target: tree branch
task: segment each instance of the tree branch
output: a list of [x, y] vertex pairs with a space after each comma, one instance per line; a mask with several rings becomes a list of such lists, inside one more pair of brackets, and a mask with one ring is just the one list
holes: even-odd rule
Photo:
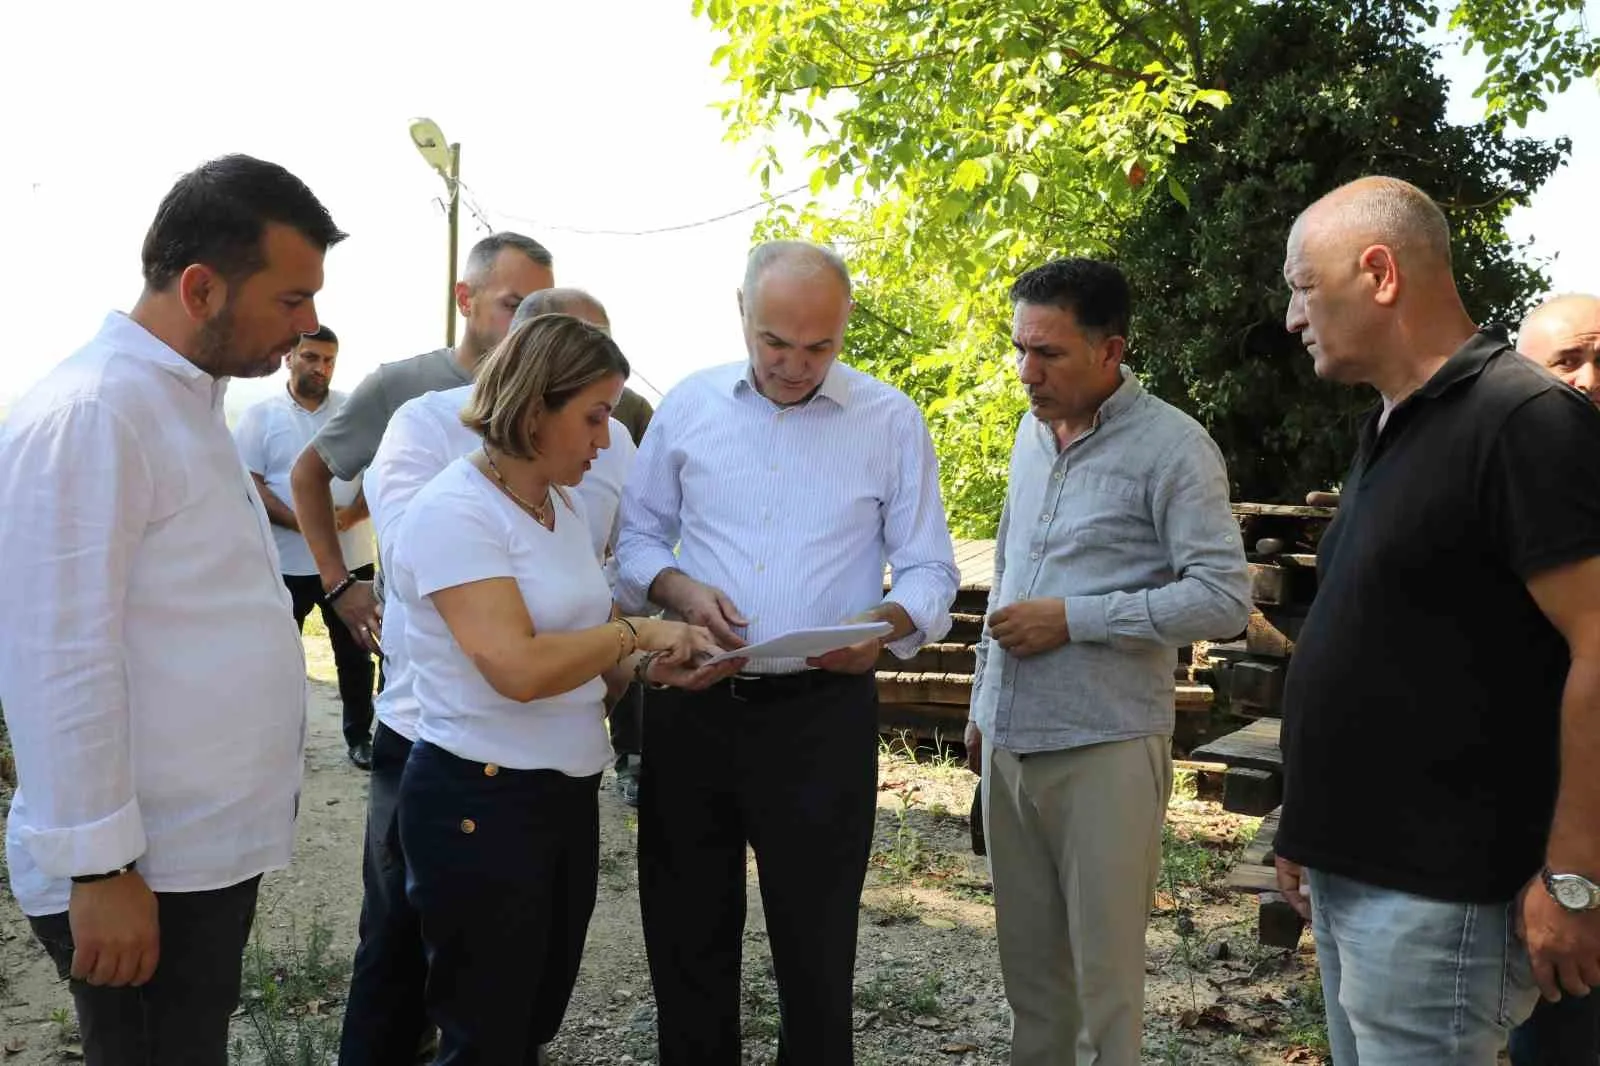
[[836, 42], [833, 46], [858, 66], [867, 67], [868, 73], [860, 80], [847, 83], [821, 83], [808, 86], [794, 85], [772, 89], [775, 94], [785, 95], [820, 87], [826, 91], [855, 89], [869, 84], [884, 73], [921, 62], [952, 58], [962, 53], [958, 48], [929, 53], [925, 53], [877, 64], [871, 64], [854, 59]]
[[1171, 68], [1179, 65], [1168, 55], [1164, 47], [1140, 30], [1139, 25], [1144, 19], [1133, 22], [1125, 19], [1110, 0], [1096, 0], [1103, 12], [1126, 33], [1147, 47], [1155, 57]]

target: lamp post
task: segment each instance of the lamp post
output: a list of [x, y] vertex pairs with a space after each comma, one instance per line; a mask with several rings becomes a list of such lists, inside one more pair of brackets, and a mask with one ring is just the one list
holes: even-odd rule
[[460, 144], [448, 142], [438, 124], [427, 118], [413, 119], [410, 125], [410, 135], [422, 158], [445, 180], [448, 196], [448, 225], [449, 233], [446, 332], [446, 345], [453, 348], [455, 341], [456, 310], [455, 289], [457, 277], [459, 202]]

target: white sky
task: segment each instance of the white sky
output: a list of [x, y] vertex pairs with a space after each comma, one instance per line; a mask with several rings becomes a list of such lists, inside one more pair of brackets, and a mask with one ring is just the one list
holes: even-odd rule
[[[640, 229], [702, 219], [759, 199], [754, 143], [728, 144], [714, 103], [732, 92], [707, 62], [719, 38], [689, 14], [689, 0], [489, 0], [455, 9], [403, 0], [379, 5], [343, 0], [272, 4], [95, 2], [0, 5], [0, 37], [12, 46], [0, 71], [0, 99], [8, 101], [0, 149], [0, 313], [11, 335], [0, 349], [0, 403], [10, 399], [91, 336], [107, 308], [128, 308], [139, 292], [138, 249], [156, 204], [178, 174], [214, 155], [241, 150], [283, 164], [310, 184], [351, 238], [331, 253], [318, 311], [343, 342], [335, 386], [349, 389], [375, 365], [442, 345], [446, 232], [439, 180], [409, 143], [408, 119], [428, 115], [463, 146], [463, 179], [495, 226], [526, 231], [553, 249], [559, 283], [588, 287], [608, 306], [618, 341], [646, 382], [665, 389], [691, 370], [742, 355], [733, 295], [757, 212], [677, 234], [631, 238], [583, 236], [554, 227]], [[1590, 82], [1567, 94], [1529, 132], [1574, 137], [1574, 157], [1515, 224], [1539, 257], [1552, 256], [1554, 288], [1600, 290], [1600, 216], [1592, 200], [1600, 185], [1600, 97]], [[462, 252], [486, 231], [463, 209]], [[1474, 120], [1480, 111], [1462, 90], [1453, 119]], [[774, 183], [779, 189], [804, 182], [810, 169], [799, 165]], [[1452, 59], [1446, 69], [1472, 79], [1471, 65]]]

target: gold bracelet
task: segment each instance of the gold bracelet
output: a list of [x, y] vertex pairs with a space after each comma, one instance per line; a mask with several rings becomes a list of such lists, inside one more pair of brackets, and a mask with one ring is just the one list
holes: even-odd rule
[[613, 625], [617, 627], [619, 650], [616, 662], [620, 663], [637, 649], [637, 636], [633, 636], [632, 647], [629, 646], [629, 638], [632, 633], [631, 627], [619, 620], [613, 620]]

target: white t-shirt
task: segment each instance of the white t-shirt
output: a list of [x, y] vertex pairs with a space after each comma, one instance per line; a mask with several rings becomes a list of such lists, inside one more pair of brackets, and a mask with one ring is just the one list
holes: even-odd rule
[[[366, 495], [386, 573], [392, 571], [391, 546], [406, 510], [417, 493], [452, 462], [477, 450], [482, 441], [462, 424], [458, 415], [470, 398], [472, 385], [420, 395], [400, 406], [390, 420], [372, 461], [365, 472]], [[611, 447], [601, 451], [575, 492], [583, 500], [597, 557], [601, 557], [615, 531], [619, 499], [636, 450], [626, 428], [613, 419], [611, 423]], [[417, 708], [406, 648], [405, 602], [398, 596], [386, 597], [382, 645], [385, 661], [385, 686], [376, 699], [375, 712], [384, 725], [410, 740], [416, 740]]]
[[[247, 469], [263, 478], [269, 490], [288, 506], [293, 507], [290, 479], [291, 468], [319, 429], [328, 422], [347, 399], [345, 393], [330, 391], [316, 412], [306, 410], [290, 395], [286, 386], [280, 394], [254, 405], [245, 412], [233, 433], [236, 445]], [[271, 527], [283, 574], [301, 576], [319, 573], [303, 535], [275, 524]], [[351, 569], [372, 564], [376, 558], [370, 521], [363, 521], [338, 535], [346, 566]], [[361, 491], [362, 478], [351, 481], [334, 480], [330, 485], [336, 507], [349, 506]]]
[[429, 597], [435, 592], [483, 580], [509, 577], [516, 581], [537, 632], [574, 631], [605, 624], [612, 606], [610, 590], [594, 554], [582, 500], [573, 495], [571, 508], [556, 498], [554, 531], [546, 529], [509, 499], [466, 459], [457, 459], [415, 496], [387, 548], [391, 594], [405, 601], [405, 651], [413, 673], [413, 691], [418, 707], [417, 737], [465, 759], [520, 769], [553, 769], [575, 777], [599, 773], [610, 762], [611, 750], [603, 718], [604, 681], [597, 676], [560, 695], [520, 704], [497, 693], [459, 646]]

